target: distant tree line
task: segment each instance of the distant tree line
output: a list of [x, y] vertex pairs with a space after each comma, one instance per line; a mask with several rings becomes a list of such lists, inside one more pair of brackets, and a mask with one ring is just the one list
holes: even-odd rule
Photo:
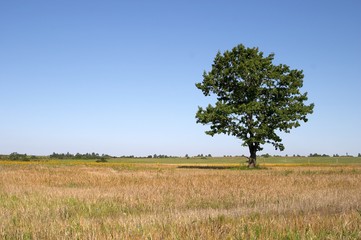
[[326, 154], [322, 154], [322, 155], [317, 153], [311, 154], [313, 153], [309, 154], [308, 158], [309, 157], [330, 157], [330, 156]]
[[160, 154], [159, 155], [155, 154], [153, 155], [148, 155], [147, 158], [179, 158], [176, 156], [171, 156]]
[[25, 161], [29, 161], [27, 154], [20, 154], [16, 152], [14, 152], [10, 154], [9, 157], [10, 160], [16, 160]]
[[81, 153], [72, 154], [68, 152], [66, 154], [62, 153], [57, 153], [53, 152], [49, 157], [53, 159], [92, 159], [109, 158], [113, 157], [105, 154], [103, 154], [101, 155], [97, 153], [91, 153], [79, 154]]
[[[324, 154], [312, 153], [314, 154], [311, 154], [307, 157], [330, 157], [330, 155]], [[332, 157], [354, 157], [353, 155], [349, 155], [347, 152], [346, 155], [333, 154]], [[357, 156], [360, 157], [361, 157], [361, 155], [359, 152]]]
[[[161, 154], [157, 154], [140, 157], [132, 155], [127, 155], [129, 156], [124, 155], [119, 157], [112, 156], [105, 154], [91, 153], [79, 154], [81, 153], [72, 154], [68, 152], [66, 153], [57, 153], [53, 152], [50, 156], [38, 156], [23, 154], [14, 152], [8, 155], [0, 155], [0, 159], [6, 160], [19, 161], [27, 161], [45, 159], [49, 157], [52, 159], [93, 159], [97, 160], [101, 159], [102, 160], [112, 158], [171, 158], [180, 158], [177, 156], [172, 156]], [[199, 154], [191, 157], [187, 154], [183, 157], [188, 159], [191, 158], [210, 158], [213, 156], [210, 154]], [[331, 157], [330, 155], [325, 154], [311, 153], [306, 157]], [[267, 153], [259, 156], [264, 158], [275, 157], [284, 157], [279, 155], [271, 155]], [[345, 155], [333, 154], [332, 157], [352, 157], [354, 156], [347, 153]], [[232, 157], [245, 157], [244, 155], [240, 156], [224, 155], [223, 157], [229, 158]], [[295, 154], [291, 157], [305, 157], [307, 156], [295, 155]], [[358, 153], [357, 157], [361, 157], [361, 153]], [[287, 154], [285, 157], [289, 157]]]
[[152, 155], [143, 156], [127, 155], [123, 155], [116, 158], [179, 158], [178, 156], [174, 156], [159, 154], [156, 154]]
[[2, 159], [16, 161], [26, 161], [35, 160], [39, 159], [39, 157], [32, 155], [22, 154], [15, 152], [12, 153], [8, 155], [1, 155], [0, 158]]
[[207, 154], [198, 154], [197, 156], [193, 156], [199, 158], [208, 157], [212, 157], [212, 155], [211, 154], [205, 155]]

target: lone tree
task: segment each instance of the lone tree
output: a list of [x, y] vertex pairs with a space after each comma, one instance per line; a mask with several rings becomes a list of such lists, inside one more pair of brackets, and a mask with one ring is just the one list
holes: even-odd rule
[[307, 93], [301, 93], [300, 89], [303, 85], [303, 70], [293, 70], [285, 64], [273, 65], [274, 53], [270, 54], [266, 57], [256, 48], [247, 48], [241, 44], [228, 51], [222, 53], [218, 52], [214, 60], [211, 71], [203, 73], [203, 81], [195, 86], [202, 91], [205, 96], [215, 95], [217, 100], [213, 107], [210, 103], [207, 108], [198, 107], [196, 115], [197, 123], [210, 124], [210, 130], [205, 133], [213, 136], [221, 133], [235, 136], [243, 141], [243, 145], [249, 148], [250, 156], [248, 161], [249, 167], [256, 167], [256, 152], [262, 150], [262, 145], [269, 143], [273, 145], [275, 149], [284, 150], [284, 146], [278, 132], [290, 133], [290, 129], [300, 127], [300, 121], [307, 122], [306, 115], [312, 113], [314, 104], [306, 105]]

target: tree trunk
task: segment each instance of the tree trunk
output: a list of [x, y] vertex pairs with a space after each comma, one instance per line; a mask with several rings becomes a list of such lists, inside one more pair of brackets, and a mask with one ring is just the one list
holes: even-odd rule
[[249, 146], [250, 156], [248, 162], [248, 168], [255, 168], [256, 166], [256, 161], [257, 155], [256, 157], [257, 148], [254, 144], [250, 144]]

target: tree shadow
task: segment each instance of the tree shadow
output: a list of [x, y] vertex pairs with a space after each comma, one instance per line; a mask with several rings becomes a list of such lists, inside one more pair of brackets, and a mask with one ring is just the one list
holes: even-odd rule
[[181, 166], [177, 166], [177, 168], [188, 169], [200, 169], [217, 170], [254, 170], [267, 169], [264, 167], [257, 166], [254, 168], [248, 168], [248, 166], [213, 166], [195, 165], [183, 165]]

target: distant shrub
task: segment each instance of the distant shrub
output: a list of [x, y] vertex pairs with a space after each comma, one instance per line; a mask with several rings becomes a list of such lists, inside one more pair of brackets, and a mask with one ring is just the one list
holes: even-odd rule
[[29, 161], [31, 160], [27, 158], [27, 154], [20, 154], [16, 152], [14, 152], [10, 154], [8, 158], [11, 160], [16, 161]]
[[316, 153], [312, 154], [312, 153], [308, 156], [311, 157], [330, 157], [330, 156], [326, 154], [321, 154], [323, 155]]
[[101, 159], [97, 159], [96, 162], [100, 163], [105, 162], [109, 162], [104, 158], [99, 158]]

